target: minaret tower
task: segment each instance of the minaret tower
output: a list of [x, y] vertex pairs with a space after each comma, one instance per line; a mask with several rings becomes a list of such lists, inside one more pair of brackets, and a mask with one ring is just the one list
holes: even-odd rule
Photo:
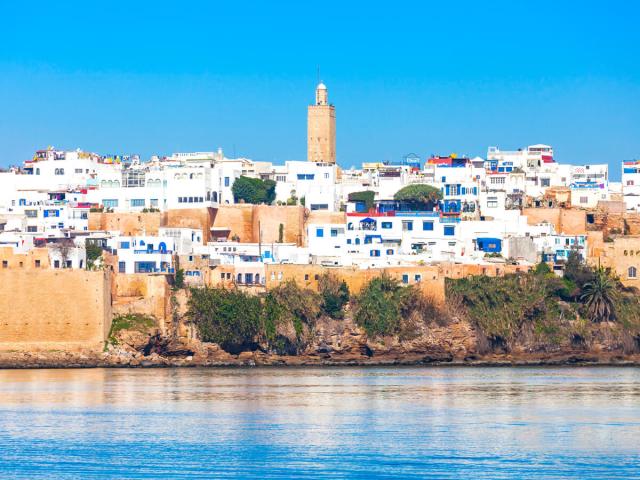
[[316, 88], [316, 93], [315, 104], [308, 107], [308, 161], [335, 164], [336, 160], [336, 137], [335, 114], [335, 106], [328, 104], [328, 89], [321, 81]]

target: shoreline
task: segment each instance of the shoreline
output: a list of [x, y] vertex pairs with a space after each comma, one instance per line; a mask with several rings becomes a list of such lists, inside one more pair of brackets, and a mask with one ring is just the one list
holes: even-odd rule
[[324, 368], [401, 367], [457, 367], [480, 368], [518, 368], [541, 367], [640, 367], [640, 357], [635, 356], [598, 358], [583, 356], [570, 356], [563, 358], [500, 359], [454, 360], [449, 361], [424, 359], [406, 360], [399, 359], [379, 360], [332, 360], [295, 357], [286, 359], [278, 358], [267, 362], [255, 361], [251, 359], [238, 359], [223, 361], [196, 361], [178, 358], [143, 359], [137, 362], [109, 361], [88, 358], [82, 359], [75, 358], [64, 360], [42, 357], [23, 361], [0, 358], [0, 370], [57, 369], [89, 369], [100, 368], [119, 369], [188, 368], [209, 368], [213, 369], [236, 368], [253, 368], [260, 369], [283, 368]]

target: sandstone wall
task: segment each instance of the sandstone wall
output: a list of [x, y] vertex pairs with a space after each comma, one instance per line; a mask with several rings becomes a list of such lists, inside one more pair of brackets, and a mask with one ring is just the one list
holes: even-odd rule
[[574, 235], [586, 234], [586, 213], [584, 210], [572, 209], [548, 208], [524, 208], [522, 214], [526, 216], [529, 225], [533, 225], [541, 223], [545, 221], [554, 225], [556, 232], [561, 234]]
[[[351, 293], [357, 293], [372, 279], [382, 274], [382, 269], [359, 269], [348, 267], [329, 268], [319, 265], [273, 264], [266, 264], [266, 286], [267, 290], [275, 287], [288, 280], [294, 280], [299, 285], [308, 288], [317, 289], [320, 276], [325, 273], [329, 273], [346, 282]], [[415, 284], [438, 301], [444, 300], [444, 277], [439, 274], [438, 267], [430, 266], [407, 266], [405, 267], [389, 267], [383, 270], [391, 276], [401, 281], [404, 274], [409, 276], [409, 284]], [[420, 281], [416, 281], [415, 275], [420, 275]]]
[[147, 213], [124, 213], [116, 212], [112, 213], [102, 212], [90, 212], [88, 220], [89, 230], [120, 231], [122, 235], [128, 236], [141, 235], [157, 235], [159, 227], [162, 226], [163, 215], [159, 212]]
[[51, 267], [50, 262], [48, 248], [33, 248], [24, 253], [15, 253], [12, 246], [7, 246], [5, 247], [0, 247], [0, 267], [4, 269], [12, 269], [16, 268], [23, 269], [47, 269]]
[[229, 238], [238, 235], [240, 242], [255, 243], [259, 242], [259, 232], [262, 231], [262, 242], [267, 243], [278, 242], [280, 224], [283, 224], [283, 242], [302, 245], [306, 242], [305, 213], [304, 207], [298, 206], [275, 206], [238, 204], [239, 205], [221, 205], [214, 214], [213, 227], [230, 228]]
[[112, 274], [113, 314], [122, 314], [135, 313], [154, 317], [158, 322], [158, 327], [165, 333], [171, 318], [171, 289], [165, 275], [133, 274]]
[[164, 212], [161, 226], [175, 228], [184, 228], [201, 229], [203, 233], [203, 237], [204, 243], [210, 241], [211, 237], [211, 231], [210, 230], [214, 220], [215, 212], [214, 208], [195, 208], [193, 209], [175, 209]]
[[21, 350], [56, 349], [67, 350], [77, 348], [101, 349], [111, 327], [111, 286], [108, 272], [94, 272], [79, 270], [0, 270], [0, 310], [2, 314], [0, 321], [0, 348], [4, 350], [11, 349]]

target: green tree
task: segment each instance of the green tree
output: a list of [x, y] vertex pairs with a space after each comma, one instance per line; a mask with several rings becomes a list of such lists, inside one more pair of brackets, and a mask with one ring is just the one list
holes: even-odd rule
[[586, 283], [592, 282], [594, 275], [594, 271], [586, 265], [584, 263], [579, 253], [576, 249], [572, 249], [569, 254], [564, 270], [564, 278], [574, 283], [578, 288], [582, 289]]
[[369, 336], [390, 335], [396, 333], [400, 328], [401, 305], [400, 291], [401, 287], [398, 282], [386, 274], [372, 279], [355, 298], [354, 317], [355, 323], [364, 329]]
[[95, 269], [97, 260], [102, 257], [103, 250], [101, 246], [94, 241], [87, 239], [85, 244], [86, 258], [86, 266], [89, 271]]
[[225, 351], [235, 354], [245, 350], [255, 348], [256, 337], [260, 331], [262, 308], [260, 298], [250, 295], [238, 290], [230, 290], [222, 288], [199, 288], [192, 289], [188, 304], [187, 316], [196, 327], [202, 340], [206, 342], [214, 342], [220, 345]]
[[374, 203], [375, 193], [374, 191], [367, 190], [363, 191], [353, 192], [348, 195], [348, 202], [364, 202], [367, 211], [374, 207]]
[[344, 319], [344, 307], [348, 302], [350, 297], [349, 292], [349, 288], [344, 280], [341, 281], [333, 275], [326, 273], [320, 276], [318, 283], [320, 295], [322, 299], [321, 308], [324, 314], [335, 319]]
[[272, 180], [264, 180], [242, 176], [235, 180], [232, 189], [235, 202], [244, 201], [245, 203], [256, 204], [263, 204], [261, 203], [271, 204], [275, 198], [275, 189], [276, 183]]
[[580, 299], [585, 302], [589, 313], [590, 319], [595, 322], [614, 320], [616, 315], [616, 302], [618, 297], [617, 284], [616, 280], [612, 277], [609, 270], [600, 266], [594, 270], [592, 280], [584, 284]]
[[438, 201], [442, 199], [442, 193], [438, 188], [424, 184], [414, 184], [401, 188], [394, 196], [394, 200], [408, 203], [414, 209], [432, 209]]

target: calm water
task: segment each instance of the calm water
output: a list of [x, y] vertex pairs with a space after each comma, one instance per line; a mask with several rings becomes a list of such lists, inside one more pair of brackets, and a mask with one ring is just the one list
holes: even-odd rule
[[0, 371], [0, 474], [2, 478], [200, 478], [226, 477], [281, 478], [640, 478], [640, 369], [626, 368], [361, 368], [317, 369], [220, 369], [56, 370]]

